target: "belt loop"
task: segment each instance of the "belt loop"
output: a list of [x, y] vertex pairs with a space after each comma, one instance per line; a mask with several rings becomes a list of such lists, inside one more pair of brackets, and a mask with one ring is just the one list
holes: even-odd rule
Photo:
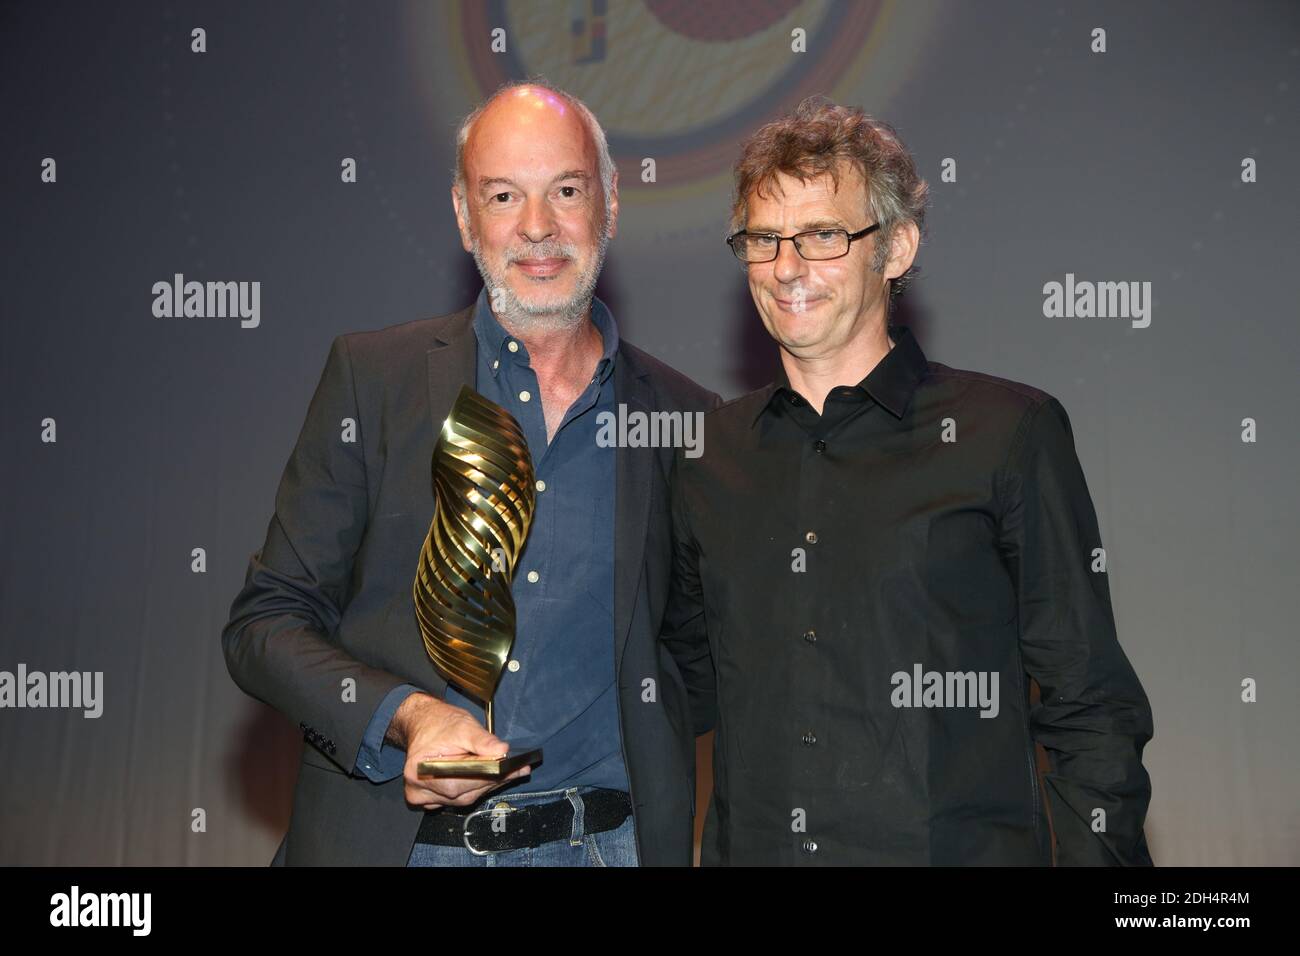
[[573, 819], [570, 840], [570, 846], [578, 846], [582, 845], [585, 830], [584, 817], [585, 805], [576, 788], [568, 788], [565, 793], [573, 808]]

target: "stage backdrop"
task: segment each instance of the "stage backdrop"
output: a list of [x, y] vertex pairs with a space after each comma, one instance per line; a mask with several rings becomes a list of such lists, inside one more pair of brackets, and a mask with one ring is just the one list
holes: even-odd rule
[[[1031, 383], [1065, 403], [1100, 520], [1119, 635], [1154, 706], [1149, 846], [1158, 864], [1300, 863], [1297, 663], [1297, 250], [1300, 7], [1293, 3], [820, 2], [722, 0], [520, 2], [10, 3], [0, 9], [4, 290], [0, 386], [0, 670], [102, 672], [102, 694], [92, 708], [0, 709], [0, 863], [35, 864], [265, 864], [284, 832], [302, 739], [293, 722], [241, 694], [226, 672], [219, 636], [251, 552], [261, 545], [281, 474], [334, 336], [444, 313], [470, 303], [480, 284], [455, 232], [448, 187], [457, 119], [505, 79], [540, 74], [585, 99], [607, 127], [623, 181], [621, 224], [599, 289], [626, 337], [728, 398], [763, 384], [775, 361], [724, 237], [731, 162], [744, 135], [812, 92], [862, 107], [896, 125], [934, 191], [921, 272], [902, 313], [931, 359]], [[245, 284], [246, 316], [158, 318], [153, 287], [177, 278]], [[1119, 282], [1131, 297], [1106, 318], [1053, 314], [1045, 287]]]

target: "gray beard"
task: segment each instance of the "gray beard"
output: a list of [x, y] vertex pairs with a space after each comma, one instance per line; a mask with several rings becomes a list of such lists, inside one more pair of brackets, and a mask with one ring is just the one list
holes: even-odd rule
[[606, 256], [609, 239], [607, 232], [602, 234], [590, 268], [580, 274], [573, 295], [566, 300], [554, 305], [539, 306], [526, 304], [519, 299], [504, 280], [498, 281], [483, 257], [477, 237], [472, 237], [472, 254], [489, 296], [489, 302], [498, 320], [519, 332], [542, 331], [562, 331], [574, 329], [584, 321], [589, 311], [596, 284]]

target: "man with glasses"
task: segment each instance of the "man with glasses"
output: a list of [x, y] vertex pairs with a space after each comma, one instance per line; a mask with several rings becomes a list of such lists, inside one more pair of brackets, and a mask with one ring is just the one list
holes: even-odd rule
[[[890, 302], [911, 279], [929, 190], [892, 128], [855, 110], [811, 100], [748, 139], [737, 166], [731, 249], [742, 263], [758, 314], [780, 351], [779, 380], [705, 415], [708, 445], [702, 458], [676, 457], [673, 477], [674, 585], [661, 634], [687, 677], [696, 733], [715, 728], [713, 794], [701, 847], [703, 864], [1151, 864], [1143, 829], [1151, 789], [1140, 756], [1153, 731], [1148, 699], [1117, 641], [1097, 522], [1064, 409], [1054, 397], [1027, 385], [928, 361], [907, 328], [889, 323]], [[1034, 742], [1043, 745], [1050, 765], [1040, 786]]]

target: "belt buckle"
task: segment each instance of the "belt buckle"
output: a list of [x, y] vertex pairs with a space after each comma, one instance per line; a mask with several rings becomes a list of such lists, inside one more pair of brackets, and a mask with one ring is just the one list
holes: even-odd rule
[[482, 814], [495, 813], [503, 816], [510, 812], [514, 812], [520, 808], [513, 807], [504, 801], [500, 801], [494, 806], [483, 807], [466, 815], [462, 825], [462, 841], [467, 850], [477, 856], [485, 856], [491, 853], [503, 851], [495, 850], [480, 850], [473, 847], [470, 843], [468, 833], [469, 824], [472, 819]]

